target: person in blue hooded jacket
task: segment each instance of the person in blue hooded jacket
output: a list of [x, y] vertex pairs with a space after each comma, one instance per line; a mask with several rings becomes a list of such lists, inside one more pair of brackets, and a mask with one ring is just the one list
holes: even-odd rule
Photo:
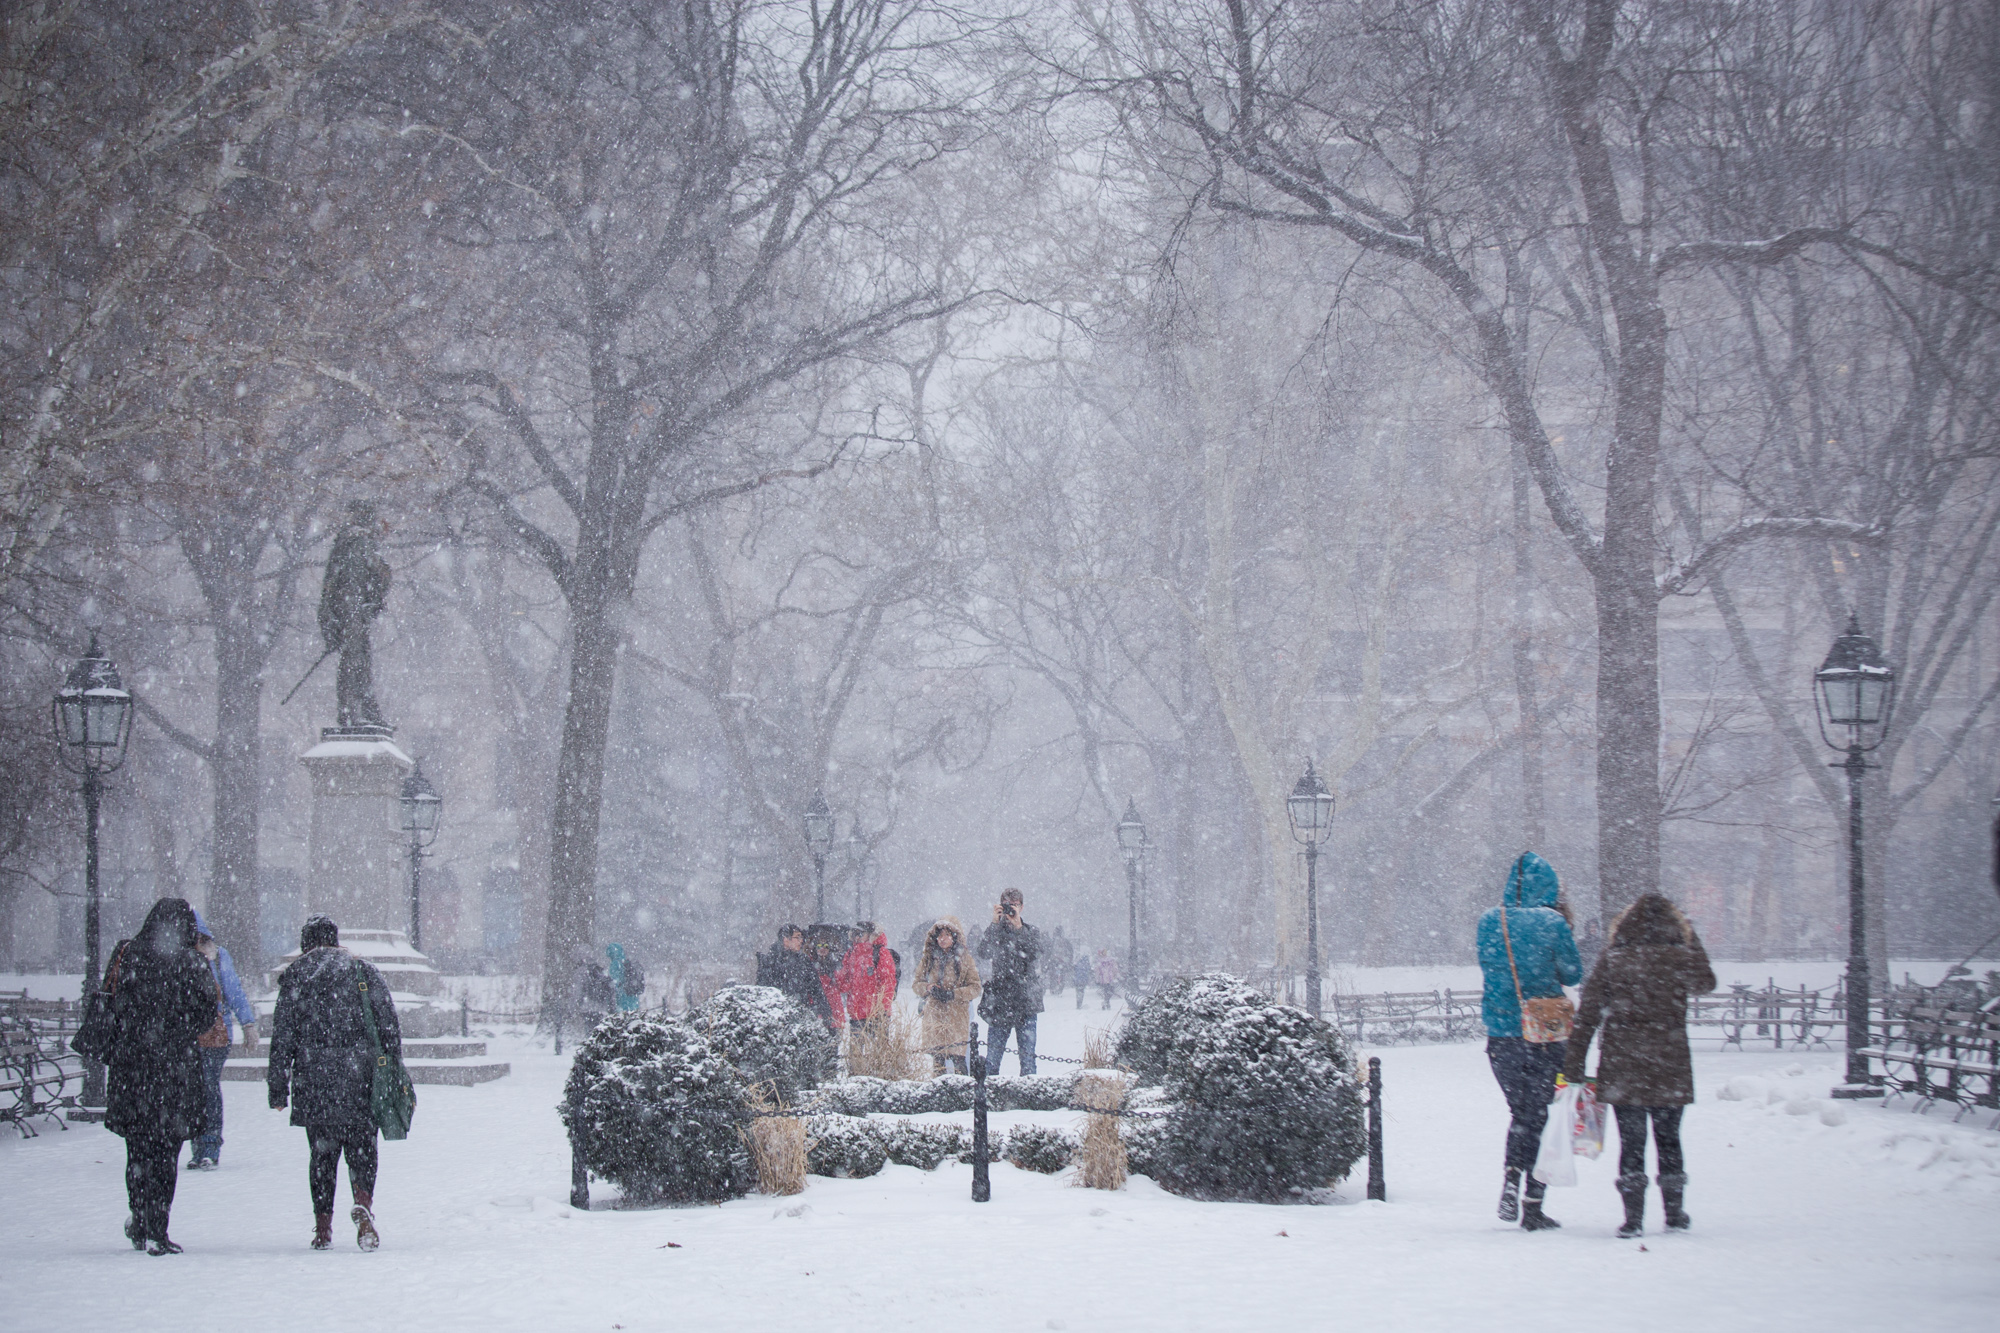
[[230, 1052], [230, 1020], [233, 1016], [242, 1029], [245, 1052], [253, 1055], [257, 1048], [256, 1015], [227, 949], [215, 939], [199, 910], [194, 910], [197, 950], [206, 961], [219, 989], [215, 1024], [198, 1039], [206, 1097], [208, 1130], [195, 1141], [188, 1165], [190, 1170], [212, 1170], [218, 1168], [224, 1116], [221, 1082], [221, 1072]]
[[1565, 986], [1579, 985], [1583, 977], [1582, 961], [1567, 917], [1558, 909], [1559, 883], [1555, 870], [1538, 854], [1524, 851], [1510, 869], [1501, 904], [1484, 912], [1477, 926], [1477, 949], [1483, 976], [1482, 1018], [1488, 1033], [1487, 1052], [1490, 1065], [1509, 1106], [1511, 1120], [1507, 1136], [1499, 1217], [1534, 1232], [1560, 1226], [1543, 1212], [1544, 1183], [1534, 1179], [1531, 1171], [1567, 1050], [1566, 1042], [1532, 1043], [1524, 1040], [1520, 1000], [1561, 997]]

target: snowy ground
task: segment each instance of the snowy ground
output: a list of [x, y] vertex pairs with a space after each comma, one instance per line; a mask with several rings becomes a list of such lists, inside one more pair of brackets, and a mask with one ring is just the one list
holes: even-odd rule
[[[1389, 1203], [1365, 1203], [1359, 1175], [1327, 1206], [1200, 1205], [1165, 1194], [1141, 1177], [1119, 1194], [1088, 1191], [995, 1164], [992, 1203], [969, 1202], [969, 1167], [949, 1163], [932, 1174], [893, 1165], [869, 1181], [816, 1179], [796, 1198], [751, 1197], [718, 1207], [634, 1210], [568, 1208], [568, 1147], [554, 1113], [566, 1062], [524, 1038], [500, 1039], [493, 1053], [514, 1062], [512, 1077], [476, 1088], [424, 1087], [412, 1139], [385, 1147], [376, 1203], [385, 1247], [371, 1256], [353, 1249], [343, 1211], [334, 1252], [310, 1253], [303, 1133], [264, 1106], [261, 1085], [228, 1083], [228, 1140], [220, 1172], [182, 1175], [172, 1228], [187, 1254], [160, 1260], [132, 1252], [123, 1241], [122, 1143], [94, 1126], [0, 1142], [0, 1323], [9, 1328], [265, 1328], [706, 1329], [717, 1328], [1182, 1329], [1368, 1326], [1389, 1329], [1785, 1329], [1991, 1327], [2000, 1293], [2000, 1137], [1979, 1120], [1821, 1101], [1837, 1074], [1837, 1054], [1699, 1051], [1700, 1102], [1686, 1118], [1693, 1232], [1619, 1243], [1611, 1156], [1579, 1164], [1580, 1188], [1550, 1192], [1562, 1232], [1530, 1237], [1493, 1219], [1505, 1111], [1476, 1044], [1384, 1049]], [[1042, 1026], [1044, 1051], [1079, 1055], [1084, 1028], [1118, 1017], [1053, 996]]]

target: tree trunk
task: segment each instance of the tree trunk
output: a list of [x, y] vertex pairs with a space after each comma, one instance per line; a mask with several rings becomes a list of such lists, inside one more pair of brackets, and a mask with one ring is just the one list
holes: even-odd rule
[[579, 579], [571, 599], [572, 659], [551, 820], [548, 922], [543, 955], [543, 1007], [558, 1023], [567, 1013], [570, 989], [579, 956], [594, 949], [596, 877], [604, 768], [619, 638], [611, 601], [600, 584], [595, 590]]
[[215, 606], [216, 716], [211, 769], [214, 796], [211, 869], [207, 889], [207, 919], [218, 940], [230, 949], [240, 972], [250, 976], [262, 969], [258, 876], [261, 787], [261, 722], [262, 670], [266, 653], [257, 631], [246, 621], [241, 600]]

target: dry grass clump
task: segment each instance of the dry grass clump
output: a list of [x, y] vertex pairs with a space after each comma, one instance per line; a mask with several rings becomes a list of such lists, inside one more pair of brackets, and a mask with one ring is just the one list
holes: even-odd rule
[[1083, 1061], [1084, 1068], [1114, 1068], [1115, 1040], [1110, 1030], [1102, 1028], [1086, 1028], [1084, 1032]]
[[889, 1010], [859, 1025], [850, 1025], [847, 1034], [847, 1068], [851, 1075], [868, 1076], [891, 1080], [912, 1080], [928, 1078], [931, 1073], [931, 1062], [921, 1048], [920, 1030], [915, 1019], [896, 1010]]
[[[1124, 1188], [1129, 1172], [1127, 1152], [1118, 1128], [1117, 1112], [1125, 1097], [1125, 1078], [1115, 1073], [1096, 1074], [1086, 1073], [1077, 1080], [1074, 1095], [1079, 1103], [1094, 1110], [1086, 1116], [1081, 1143], [1073, 1161], [1077, 1168], [1074, 1184], [1087, 1188], [1117, 1190]], [[1090, 1058], [1090, 1046], [1087, 1039], [1086, 1059]]]
[[[759, 1191], [770, 1195], [792, 1195], [804, 1190], [808, 1161], [805, 1118], [799, 1115], [783, 1116], [759, 1115], [742, 1132], [757, 1174]], [[764, 1083], [755, 1086], [745, 1094], [745, 1103], [752, 1112], [769, 1112], [789, 1109], [776, 1097], [774, 1084]]]

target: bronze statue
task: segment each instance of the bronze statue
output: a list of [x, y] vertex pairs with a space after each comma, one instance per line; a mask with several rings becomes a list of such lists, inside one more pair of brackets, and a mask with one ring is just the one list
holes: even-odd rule
[[347, 517], [337, 533], [326, 564], [317, 617], [327, 654], [340, 653], [337, 671], [337, 718], [340, 728], [382, 728], [387, 727], [373, 693], [369, 625], [383, 609], [391, 582], [391, 569], [381, 557], [376, 543], [380, 529], [373, 504], [354, 500], [347, 505]]

